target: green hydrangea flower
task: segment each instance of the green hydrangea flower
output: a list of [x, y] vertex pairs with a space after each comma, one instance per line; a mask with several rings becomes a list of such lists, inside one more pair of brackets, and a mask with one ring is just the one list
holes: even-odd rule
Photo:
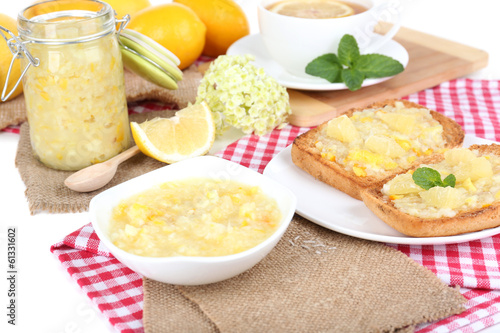
[[277, 127], [281, 128], [286, 125], [287, 116], [291, 113], [288, 94], [285, 88], [278, 83], [275, 79], [267, 75], [262, 68], [258, 68], [249, 62], [255, 59], [250, 55], [241, 56], [220, 56], [212, 63], [201, 81], [197, 94], [196, 103], [206, 102], [212, 111], [216, 126], [216, 131], [219, 136], [232, 125], [248, 134], [252, 133], [262, 136]]

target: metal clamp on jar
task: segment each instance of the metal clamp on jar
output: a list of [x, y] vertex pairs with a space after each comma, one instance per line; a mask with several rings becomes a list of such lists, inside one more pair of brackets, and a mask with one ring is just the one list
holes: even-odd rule
[[[5, 38], [14, 57], [11, 63], [10, 72], [15, 58], [21, 58], [23, 70], [21, 75], [24, 91], [32, 148], [37, 158], [48, 167], [63, 170], [78, 170], [87, 166], [104, 161], [116, 155], [128, 147], [131, 139], [125, 91], [122, 60], [117, 35], [117, 22], [121, 31], [128, 22], [128, 14], [123, 20], [116, 20], [113, 9], [107, 4], [96, 0], [53, 0], [35, 4], [21, 11], [18, 16], [18, 37], [5, 28], [0, 27], [0, 34]], [[7, 94], [5, 86], [2, 92], [2, 100], [6, 100], [12, 91]]]

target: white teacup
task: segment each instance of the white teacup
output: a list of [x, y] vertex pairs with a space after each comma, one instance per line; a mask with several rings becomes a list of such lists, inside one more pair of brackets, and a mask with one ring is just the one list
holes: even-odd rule
[[[350, 0], [345, 2], [362, 5], [368, 10], [348, 17], [320, 19], [300, 18], [278, 14], [265, 9], [272, 4], [284, 0], [262, 0], [258, 6], [259, 26], [263, 41], [271, 57], [288, 72], [296, 76], [312, 78], [304, 72], [307, 64], [317, 57], [327, 53], [337, 53], [338, 45], [342, 37], [346, 34], [350, 34], [355, 37], [362, 53], [372, 53], [378, 50], [396, 34], [400, 26], [398, 4], [376, 0]], [[373, 31], [379, 21], [391, 21], [393, 26], [383, 37]]]

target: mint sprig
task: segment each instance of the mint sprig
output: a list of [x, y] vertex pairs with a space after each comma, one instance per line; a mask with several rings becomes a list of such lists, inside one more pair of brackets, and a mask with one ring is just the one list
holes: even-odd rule
[[305, 70], [307, 74], [323, 78], [332, 83], [337, 83], [341, 82], [345, 83], [349, 90], [354, 91], [360, 89], [364, 80], [368, 78], [381, 78], [396, 75], [404, 70], [403, 65], [398, 61], [390, 57], [380, 54], [361, 54], [356, 39], [351, 35], [347, 34], [342, 37], [338, 47], [337, 54], [331, 53], [325, 54], [318, 57], [313, 60], [307, 65]]
[[420, 167], [413, 172], [412, 178], [415, 183], [423, 189], [428, 190], [433, 187], [439, 186], [444, 187], [450, 186], [451, 187], [455, 187], [456, 182], [456, 178], [453, 174], [449, 174], [444, 180], [441, 180], [441, 176], [439, 172], [431, 168], [427, 167]]

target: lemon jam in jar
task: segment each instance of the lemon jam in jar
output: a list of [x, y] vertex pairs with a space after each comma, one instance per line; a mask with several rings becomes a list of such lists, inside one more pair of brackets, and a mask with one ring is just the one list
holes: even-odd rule
[[[106, 3], [93, 0], [80, 0], [76, 1], [59, 0], [42, 2], [29, 7], [20, 13], [18, 19], [19, 37], [38, 64], [29, 68], [23, 78], [23, 83], [32, 148], [36, 157], [44, 164], [49, 167], [62, 170], [77, 170], [106, 160], [125, 150], [130, 144], [130, 132], [124, 83], [122, 59], [116, 33], [116, 22], [113, 9]], [[24, 65], [29, 65], [29, 59], [23, 56]]]

